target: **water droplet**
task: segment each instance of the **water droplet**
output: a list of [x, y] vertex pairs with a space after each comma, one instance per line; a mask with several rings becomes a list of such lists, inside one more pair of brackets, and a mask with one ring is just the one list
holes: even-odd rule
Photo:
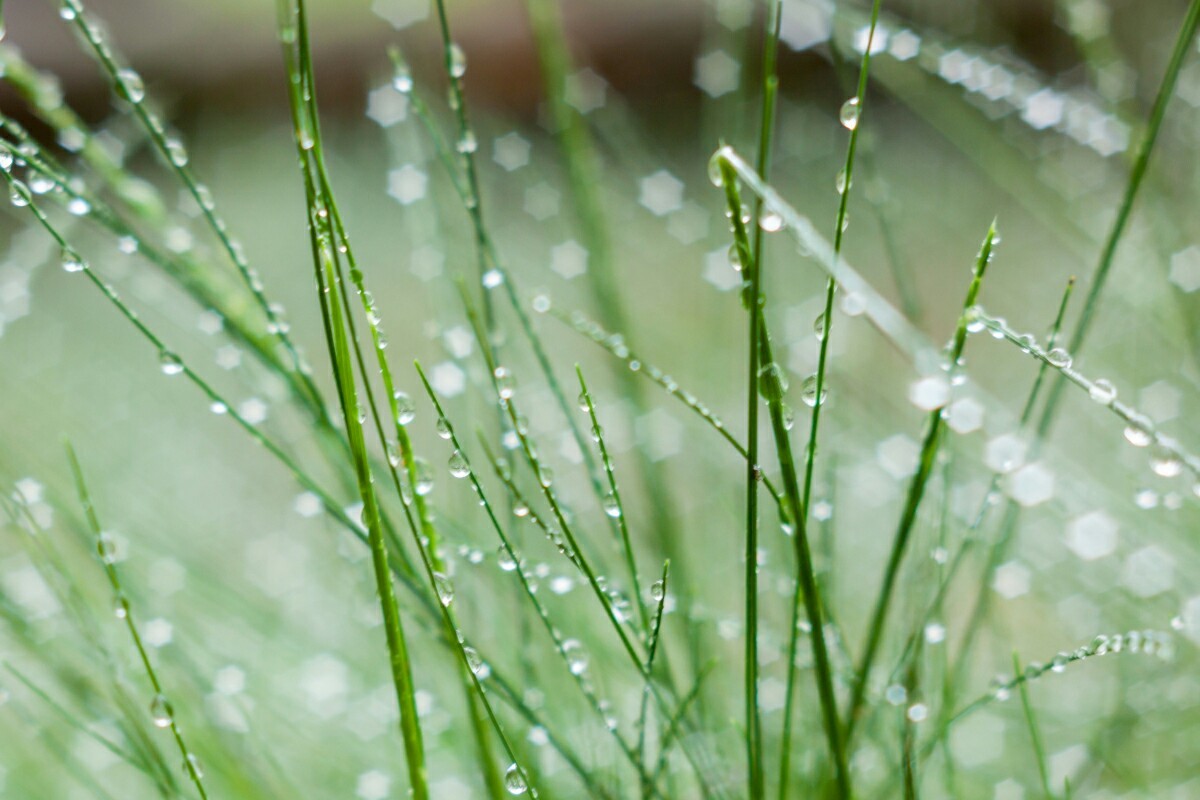
[[568, 639], [562, 643], [562, 652], [567, 662], [570, 672], [574, 675], [578, 676], [583, 674], [587, 669], [589, 662], [589, 657], [581, 642], [575, 639]]
[[1153, 436], [1144, 420], [1132, 419], [1124, 430], [1124, 437], [1130, 444], [1136, 447], [1147, 447], [1153, 442]]
[[456, 79], [461, 79], [465, 74], [467, 67], [467, 63], [465, 53], [458, 44], [452, 43], [449, 48], [449, 64], [448, 68], [451, 76]]
[[847, 129], [852, 131], [856, 129], [858, 125], [860, 113], [860, 109], [859, 102], [857, 97], [852, 97], [841, 106], [839, 114], [839, 118], [842, 125]]
[[493, 375], [496, 383], [498, 395], [501, 400], [508, 400], [512, 398], [515, 392], [515, 380], [512, 374], [506, 367], [499, 366], [495, 368]]
[[[801, 384], [801, 397], [803, 402], [810, 407], [815, 407], [818, 403], [817, 389], [818, 377], [815, 373], [806, 377]], [[822, 385], [820, 395], [819, 402], [823, 404], [826, 400], [828, 395], [828, 390]]]
[[1169, 478], [1178, 476], [1182, 471], [1182, 460], [1172, 451], [1163, 447], [1155, 449], [1150, 462], [1152, 470], [1161, 477]]
[[733, 270], [739, 272], [743, 269], [743, 262], [740, 251], [736, 243], [731, 245], [728, 251], [728, 260]]
[[402, 94], [408, 94], [412, 92], [414, 84], [411, 72], [406, 64], [401, 63], [396, 66], [392, 80], [392, 85], [394, 89]]
[[28, 190], [23, 183], [14, 180], [10, 194], [10, 201], [13, 206], [19, 208], [28, 206], [30, 203], [30, 198]]
[[541, 466], [538, 470], [538, 476], [539, 482], [543, 488], [549, 488], [552, 484], [555, 476], [552, 468], [545, 466]]
[[1046, 356], [1049, 364], [1055, 368], [1066, 369], [1071, 367], [1073, 360], [1069, 352], [1060, 347], [1055, 347], [1048, 351]]
[[490, 674], [490, 667], [484, 662], [475, 649], [469, 646], [464, 646], [463, 651], [470, 669], [480, 680], [486, 679]]
[[719, 187], [723, 186], [724, 182], [721, 165], [722, 164], [723, 150], [718, 150], [710, 159], [707, 166], [707, 172], [709, 179], [714, 186]]
[[823, 312], [814, 319], [813, 328], [814, 333], [818, 341], [823, 341], [827, 333], [826, 318]]
[[846, 172], [844, 168], [837, 173], [835, 181], [835, 186], [838, 194], [841, 195], [845, 193], [852, 185], [852, 178], [849, 184], [847, 182]]
[[97, 553], [102, 562], [106, 564], [111, 564], [117, 561], [117, 545], [116, 541], [112, 535], [106, 532], [101, 532], [97, 538]]
[[193, 753], [188, 753], [183, 762], [183, 769], [186, 774], [193, 775], [197, 779], [203, 778], [204, 772], [197, 756]]
[[415, 406], [413, 400], [407, 393], [397, 390], [394, 394], [395, 405], [396, 409], [396, 421], [398, 425], [405, 426], [412, 422], [415, 417]]
[[162, 694], [156, 694], [153, 698], [150, 705], [150, 712], [152, 721], [155, 726], [159, 728], [167, 728], [172, 724], [173, 718], [173, 709], [167, 698]]
[[502, 545], [498, 549], [497, 554], [498, 564], [503, 571], [508, 572], [514, 571], [517, 567], [517, 563], [510, 553], [507, 547]]
[[466, 459], [460, 451], [455, 450], [448, 462], [448, 467], [451, 475], [456, 478], [466, 478], [470, 473], [470, 467]]
[[79, 255], [73, 251], [68, 249], [63, 249], [61, 256], [61, 263], [64, 271], [71, 273], [82, 272], [86, 267], [85, 263]]
[[164, 375], [171, 376], [181, 374], [184, 370], [184, 366], [180, 358], [172, 352], [163, 350], [159, 356], [160, 368]]
[[586, 413], [589, 412], [590, 405], [587, 393], [581, 391], [577, 399], [578, 406], [581, 411]]
[[665, 596], [665, 587], [662, 580], [658, 580], [651, 585], [650, 590], [650, 595], [655, 602], [662, 602]]
[[477, 151], [478, 147], [478, 140], [473, 130], [467, 129], [458, 140], [456, 144], [457, 151], [461, 154], [471, 154]]
[[434, 485], [434, 480], [432, 472], [427, 462], [422, 459], [416, 458], [414, 466], [413, 486], [415, 493], [419, 496], [427, 496], [432, 492]]
[[795, 421], [795, 413], [791, 406], [784, 402], [781, 406], [781, 412], [783, 425], [784, 429], [789, 431], [793, 428]]
[[774, 233], [783, 229], [785, 223], [782, 216], [774, 211], [768, 211], [759, 217], [759, 225], [762, 230], [767, 233]]
[[785, 372], [779, 364], [773, 362], [763, 366], [759, 371], [758, 380], [759, 393], [769, 402], [776, 402], [782, 400], [788, 389], [788, 383]]
[[116, 73], [123, 95], [131, 102], [137, 104], [142, 102], [145, 97], [145, 89], [143, 81], [139, 74], [134, 70], [130, 68], [122, 68]]
[[1089, 388], [1089, 394], [1092, 400], [1103, 405], [1109, 405], [1117, 398], [1117, 390], [1113, 384], [1106, 379], [1101, 378], [1093, 382]]
[[128, 617], [130, 608], [128, 601], [123, 595], [118, 595], [114, 602], [114, 616], [119, 620], [123, 620]]
[[70, 21], [76, 19], [79, 9], [76, 0], [64, 0], [59, 10], [59, 15], [63, 20]]
[[602, 505], [605, 512], [610, 518], [619, 518], [622, 514], [622, 507], [614, 493], [609, 492], [605, 495], [602, 501]]
[[529, 515], [530, 509], [526, 503], [517, 500], [512, 508], [513, 515], [519, 518], [523, 518]]
[[435, 426], [437, 434], [441, 439], [448, 440], [452, 438], [452, 430], [448, 420], [440, 415], [436, 422]]
[[507, 768], [504, 779], [506, 791], [511, 795], [520, 795], [526, 793], [528, 788], [527, 783], [517, 764], [513, 763]]
[[444, 574], [440, 572], [433, 572], [433, 579], [434, 585], [440, 603], [445, 607], [449, 607], [454, 599], [454, 589], [448, 577]]

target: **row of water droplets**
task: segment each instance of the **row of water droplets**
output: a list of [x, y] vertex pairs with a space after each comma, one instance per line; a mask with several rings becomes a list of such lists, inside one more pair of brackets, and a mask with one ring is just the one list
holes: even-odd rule
[[[1165, 478], [1177, 477], [1186, 469], [1200, 480], [1200, 458], [1186, 451], [1176, 439], [1160, 432], [1147, 415], [1119, 401], [1117, 387], [1109, 380], [1104, 378], [1090, 379], [1074, 368], [1072, 355], [1060, 346], [1044, 350], [1031, 334], [1018, 332], [1011, 328], [1003, 318], [990, 316], [982, 307], [976, 306], [968, 310], [968, 331], [972, 333], [987, 331], [995, 338], [1013, 342], [1024, 352], [1054, 369], [1074, 384], [1085, 390], [1093, 401], [1110, 410], [1125, 423], [1124, 437], [1131, 445], [1141, 448], [1152, 447], [1151, 468], [1158, 475]], [[1200, 498], [1200, 481], [1193, 487]]]

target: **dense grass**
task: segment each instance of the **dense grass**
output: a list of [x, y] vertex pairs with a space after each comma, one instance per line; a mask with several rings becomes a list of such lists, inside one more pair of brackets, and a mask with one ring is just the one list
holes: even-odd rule
[[[0, 163], [9, 196], [0, 355], [5, 370], [0, 547], [0, 790], [16, 797], [792, 797], [1189, 797], [1196, 794], [1199, 609], [1194, 542], [1199, 492], [1195, 242], [1198, 0], [1132, 44], [1117, 39], [1093, 4], [1062, 4], [1081, 60], [1073, 74], [1048, 77], [1010, 52], [894, 16], [884, 3], [838, 7], [815, 47], [827, 86], [789, 85], [800, 10], [788, 2], [702, 10], [706, 37], [695, 80], [707, 97], [689, 139], [670, 140], [661, 114], [609, 93], [599, 106], [552, 0], [525, 2], [546, 107], [543, 130], [478, 114], [467, 93], [470, 54], [455, 42], [456, 8], [435, 0], [425, 35], [438, 44], [439, 70], [392, 47], [369, 103], [387, 147], [361, 145], [367, 125], [323, 116], [309, 2], [278, 0], [276, 13], [295, 172], [270, 176], [287, 201], [251, 217], [263, 187], [244, 179], [210, 191], [202, 176], [242, 157], [228, 144], [190, 152], [96, 17], [78, 0], [64, 0], [60, 15], [112, 88], [112, 118], [89, 126], [17, 48], [0, 44], [1, 74], [23, 106], [0, 113]], [[19, 303], [39, 262], [62, 266], [38, 278], [32, 315]], [[277, 213], [303, 242], [267, 236]], [[136, 378], [147, 344], [161, 376]], [[104, 383], [72, 392], [72, 368]], [[391, 200], [379, 192], [380, 159], [391, 172]], [[210, 417], [183, 404], [198, 392]]]

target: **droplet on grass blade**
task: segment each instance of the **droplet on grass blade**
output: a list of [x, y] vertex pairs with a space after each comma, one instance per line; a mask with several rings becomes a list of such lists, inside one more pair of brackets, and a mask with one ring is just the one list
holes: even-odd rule
[[845, 102], [840, 108], [839, 117], [841, 124], [847, 129], [852, 131], [856, 129], [858, 124], [860, 113], [860, 105], [857, 97], [852, 97]]

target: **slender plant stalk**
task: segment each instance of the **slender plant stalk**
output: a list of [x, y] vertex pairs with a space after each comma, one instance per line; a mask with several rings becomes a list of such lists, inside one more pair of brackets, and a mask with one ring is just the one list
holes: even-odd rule
[[111, 552], [112, 543], [107, 541], [85, 482], [82, 469], [73, 448], [69, 442], [65, 442], [66, 451], [76, 485], [79, 501], [84, 511], [88, 525], [96, 539], [97, 552], [119, 607], [118, 615], [123, 619], [154, 692], [152, 710], [155, 715], [155, 726], [168, 727], [183, 760], [184, 769], [202, 799], [207, 800], [208, 796], [201, 777], [197, 759], [186, 743], [157, 673], [149, 657], [136, 624], [133, 611], [126, 597]]
[[[1054, 794], [1050, 784], [1050, 779], [1046, 754], [1026, 683], [1022, 682], [1018, 685], [1024, 717], [1030, 736], [1030, 741], [1037, 766], [1042, 787], [1046, 800], [1054, 800]], [[1013, 658], [1014, 675], [1021, 675], [1022, 671], [1018, 655], [1014, 651]]]
[[[1077, 357], [1089, 332], [1099, 301], [1114, 262], [1117, 249], [1131, 216], [1134, 204], [1147, 172], [1151, 155], [1182, 68], [1195, 39], [1200, 22], [1200, 0], [1192, 0], [1182, 24], [1163, 78], [1161, 82], [1134, 159], [1122, 201], [1099, 258], [1082, 311], [1068, 343], [1068, 351]], [[1065, 381], [1060, 376], [1052, 385], [1036, 429], [1038, 438], [1034, 445], [1036, 449], [1049, 433], [1055, 417]]]
[[[857, 723], [863, 712], [871, 671], [882, 636], [895, 585], [925, 489], [934, 467], [945, 424], [942, 415], [942, 408], [930, 412], [916, 473], [911, 480], [903, 510], [868, 627], [867, 638], [855, 677], [846, 722], [846, 740], [850, 742]], [[996, 234], [994, 221], [987, 233], [976, 260], [973, 277], [964, 302], [964, 313], [960, 318], [950, 351], [948, 365], [951, 370], [956, 369], [962, 356], [967, 336], [967, 310], [975, 306], [982, 281], [991, 258]]]
[[[793, 531], [798, 567], [798, 580], [802, 585], [803, 600], [813, 634], [811, 638], [816, 680], [827, 741], [834, 764], [839, 796], [844, 799], [851, 797], [850, 778], [846, 763], [823, 623], [821, 603], [818, 595], [805, 515], [798, 510], [802, 508], [796, 465], [791, 452], [783, 409], [784, 384], [782, 372], [777, 365], [760, 376], [764, 396], [767, 400], [788, 504], [786, 518]], [[724, 188], [733, 226], [735, 245], [746, 266], [754, 269], [749, 240], [741, 215], [741, 202], [735, 167], [722, 149], [714, 158], [716, 174]]]

